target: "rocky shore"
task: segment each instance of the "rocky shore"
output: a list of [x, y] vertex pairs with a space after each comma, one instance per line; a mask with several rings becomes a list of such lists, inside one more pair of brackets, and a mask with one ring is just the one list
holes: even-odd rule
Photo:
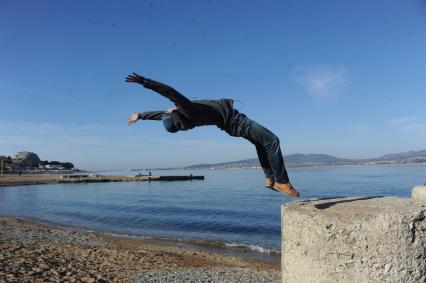
[[145, 240], [107, 235], [72, 229], [55, 227], [9, 217], [0, 216], [0, 282], [280, 282], [280, 262], [265, 262], [257, 260], [224, 255]]

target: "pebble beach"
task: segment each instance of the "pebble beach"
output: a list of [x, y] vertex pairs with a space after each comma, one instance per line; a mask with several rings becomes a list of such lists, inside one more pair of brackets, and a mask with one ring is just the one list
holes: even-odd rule
[[161, 243], [143, 239], [114, 236], [75, 229], [52, 226], [6, 216], [0, 216], [0, 282], [7, 282], [280, 282], [280, 263], [233, 256], [196, 249], [180, 247], [176, 245]]

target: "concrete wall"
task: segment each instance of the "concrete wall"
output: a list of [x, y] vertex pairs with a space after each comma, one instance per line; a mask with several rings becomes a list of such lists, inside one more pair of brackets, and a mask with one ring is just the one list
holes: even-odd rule
[[294, 202], [282, 206], [282, 282], [426, 282], [426, 200], [417, 196], [426, 196], [426, 187], [415, 194], [416, 199], [389, 197], [339, 198]]
[[422, 185], [418, 185], [413, 187], [412, 192], [411, 198], [416, 200], [419, 201], [424, 202], [426, 205], [426, 184]]

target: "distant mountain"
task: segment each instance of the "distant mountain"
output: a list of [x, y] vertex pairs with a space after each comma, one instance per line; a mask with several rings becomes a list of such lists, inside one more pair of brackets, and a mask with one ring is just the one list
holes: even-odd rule
[[246, 159], [244, 160], [235, 161], [218, 163], [206, 164], [198, 164], [185, 167], [183, 168], [186, 169], [193, 169], [210, 168], [214, 167], [215, 168], [227, 168], [237, 166], [241, 166], [245, 165], [247, 167], [255, 166], [259, 165], [260, 167], [258, 159]]
[[[354, 165], [377, 164], [387, 164], [410, 163], [426, 163], [426, 150], [420, 150], [418, 151], [411, 151], [400, 153], [387, 154], [376, 158], [364, 159], [344, 159], [325, 154], [293, 154], [285, 156], [285, 160], [286, 166], [292, 167], [309, 166], [340, 165]], [[185, 167], [183, 169], [203, 169], [207, 168], [214, 169], [241, 168], [246, 168], [261, 167], [257, 158], [252, 159], [247, 159], [235, 161], [209, 164], [198, 164]]]
[[[323, 154], [293, 154], [289, 155], [286, 155], [285, 158], [286, 165], [291, 166], [301, 166], [324, 165], [341, 165], [350, 163], [351, 161], [347, 159], [342, 159], [334, 156]], [[256, 157], [252, 159], [247, 159], [235, 161], [218, 163], [210, 164], [198, 164], [185, 167], [184, 169], [193, 169], [212, 168], [216, 169], [235, 168], [240, 168], [259, 167], [260, 165], [259, 161]]]
[[348, 159], [342, 159], [331, 155], [323, 154], [292, 154], [286, 156], [285, 159], [286, 162], [294, 162], [301, 163], [305, 162], [322, 163], [344, 162], [348, 161], [346, 160]]
[[380, 157], [380, 159], [396, 159], [411, 158], [422, 157], [426, 157], [426, 150], [421, 150], [417, 151], [409, 151], [401, 153], [399, 153], [387, 154]]

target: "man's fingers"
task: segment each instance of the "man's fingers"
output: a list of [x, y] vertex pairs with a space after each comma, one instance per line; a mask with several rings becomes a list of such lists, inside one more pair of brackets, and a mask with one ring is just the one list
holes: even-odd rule
[[131, 125], [135, 123], [138, 119], [134, 118], [135, 117], [130, 117], [128, 120], [128, 125]]
[[128, 75], [125, 80], [127, 82], [136, 82], [138, 79], [138, 77], [134, 75]]

